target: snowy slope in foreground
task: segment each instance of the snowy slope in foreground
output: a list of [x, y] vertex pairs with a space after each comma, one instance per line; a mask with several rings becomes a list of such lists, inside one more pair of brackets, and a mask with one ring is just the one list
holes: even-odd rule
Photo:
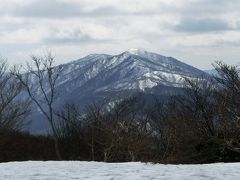
[[150, 179], [174, 179], [178, 180], [183, 179], [196, 180], [209, 179], [236, 180], [240, 179], [240, 163], [221, 164], [223, 163], [200, 165], [167, 165], [155, 164], [133, 163], [111, 163], [83, 162], [79, 162], [22, 162], [0, 163], [0, 179], [9, 180], [60, 180], [83, 179], [109, 180], [112, 179], [126, 179], [130, 180], [134, 179], [138, 180], [143, 179], [145, 180]]

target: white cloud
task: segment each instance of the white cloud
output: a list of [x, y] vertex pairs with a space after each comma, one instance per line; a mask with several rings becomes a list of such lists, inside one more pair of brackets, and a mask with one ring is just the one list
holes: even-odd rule
[[240, 0], [150, 0], [103, 0], [105, 1], [94, 0], [8, 0], [10, 1], [0, 0], [0, 53], [5, 56], [13, 63], [20, 59], [25, 58], [33, 52], [39, 52], [39, 49], [47, 47], [54, 51], [61, 62], [78, 58], [89, 53], [118, 53], [132, 47], [142, 48], [178, 58], [186, 62], [201, 68], [210, 68], [211, 63], [215, 60], [216, 56], [225, 59], [232, 59], [235, 64], [240, 57], [237, 53], [240, 49], [240, 25], [239, 16]]

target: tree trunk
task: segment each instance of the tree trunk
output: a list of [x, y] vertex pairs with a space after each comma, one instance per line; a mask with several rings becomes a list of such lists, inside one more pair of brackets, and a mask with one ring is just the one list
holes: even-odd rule
[[129, 155], [130, 155], [132, 163], [133, 162], [135, 162], [135, 157], [133, 152], [131, 151], [129, 151]]
[[108, 158], [108, 154], [105, 150], [104, 152], [104, 162], [107, 162]]
[[92, 161], [95, 161], [94, 149], [94, 145], [92, 143], [91, 147], [91, 151]]
[[57, 138], [55, 136], [54, 138], [54, 146], [56, 155], [58, 160], [62, 160], [62, 158], [59, 148], [59, 143]]

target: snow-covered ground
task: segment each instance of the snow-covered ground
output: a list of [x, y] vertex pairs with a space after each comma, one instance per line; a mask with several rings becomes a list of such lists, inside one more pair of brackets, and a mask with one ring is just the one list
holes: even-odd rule
[[233, 163], [227, 164], [219, 163], [215, 164], [197, 165], [168, 165], [144, 163], [109, 163], [87, 162], [63, 162], [55, 162], [51, 161], [47, 162], [33, 162], [29, 161], [27, 162], [20, 162], [0, 163], [0, 179], [3, 180], [72, 180], [82, 179], [111, 180], [119, 179], [130, 180], [134, 179], [137, 180], [143, 179], [145, 180], [152, 179], [166, 179], [187, 180], [185, 179], [194, 180], [210, 179], [235, 180], [240, 180], [240, 163]]

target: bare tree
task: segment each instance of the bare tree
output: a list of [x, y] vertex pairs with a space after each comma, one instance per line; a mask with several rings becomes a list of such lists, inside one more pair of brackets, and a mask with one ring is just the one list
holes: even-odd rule
[[214, 66], [218, 74], [215, 78], [218, 83], [219, 87], [218, 97], [220, 102], [222, 102], [218, 105], [222, 105], [221, 112], [222, 115], [224, 111], [226, 116], [225, 115], [224, 119], [228, 119], [228, 121], [224, 123], [228, 123], [228, 125], [226, 124], [230, 129], [230, 127], [234, 128], [232, 130], [236, 127], [240, 128], [240, 79], [239, 70], [237, 66], [230, 66], [225, 64], [221, 62], [217, 62]]
[[26, 69], [26, 73], [22, 74], [20, 68], [15, 67], [12, 73], [18, 79], [22, 86], [26, 89], [27, 93], [31, 99], [36, 105], [40, 109], [41, 113], [45, 116], [48, 121], [52, 131], [54, 139], [55, 144], [55, 148], [56, 154], [59, 160], [61, 160], [61, 154], [59, 149], [59, 145], [57, 136], [56, 125], [56, 121], [54, 109], [54, 103], [57, 95], [56, 90], [56, 83], [61, 71], [61, 67], [59, 66], [54, 67], [54, 58], [50, 52], [46, 56], [42, 57], [37, 57], [33, 55], [32, 57], [32, 64], [27, 63]]
[[[175, 106], [174, 106], [173, 102], [167, 102], [169, 103], [159, 101], [159, 99], [155, 98], [155, 101], [153, 105], [148, 111], [149, 116], [150, 120], [149, 120], [151, 128], [153, 132], [153, 134], [152, 135], [155, 141], [155, 145], [157, 149], [156, 155], [159, 156], [156, 158], [163, 160], [171, 153], [171, 150], [174, 139], [174, 133], [171, 126], [171, 117], [170, 119], [171, 114], [170, 109], [172, 110], [176, 110]], [[177, 112], [178, 111], [174, 112], [177, 113]]]
[[16, 81], [15, 77], [12, 76], [8, 71], [8, 65], [6, 61], [1, 61], [0, 64], [0, 128], [3, 129], [10, 129], [17, 130], [21, 129], [24, 124], [25, 117], [29, 114], [30, 101], [26, 98], [20, 100], [18, 96], [22, 93], [23, 87], [21, 84]]
[[88, 136], [87, 137], [88, 145], [90, 148], [91, 155], [91, 159], [94, 161], [96, 158], [96, 154], [98, 154], [98, 152], [102, 153], [102, 148], [105, 139], [103, 135], [105, 129], [104, 122], [105, 120], [104, 113], [101, 107], [96, 105], [97, 104], [92, 104], [87, 107], [85, 120], [87, 125]]
[[87, 131], [86, 125], [86, 121], [84, 121], [84, 118], [80, 110], [74, 104], [70, 104], [66, 103], [62, 110], [56, 113], [58, 118], [56, 129], [57, 129], [57, 135], [61, 144], [61, 149], [67, 159], [81, 159], [87, 156], [85, 154], [89, 154], [89, 144], [92, 144], [86, 140], [88, 140], [86, 131]]
[[95, 158], [95, 153], [96, 155], [100, 154], [104, 162], [111, 161], [118, 161], [130, 159], [130, 160], [134, 161], [140, 156], [138, 155], [144, 154], [147, 150], [146, 146], [150, 144], [147, 131], [147, 119], [142, 118], [139, 113], [139, 109], [138, 100], [134, 97], [132, 98], [126, 98], [120, 101], [115, 103], [114, 107], [112, 107], [110, 111], [104, 111], [104, 108], [95, 105], [93, 106], [89, 106], [86, 118], [90, 136], [88, 141], [91, 148], [92, 158]]
[[195, 122], [199, 124], [200, 128], [204, 134], [212, 136], [216, 135], [215, 123], [216, 117], [216, 101], [215, 96], [217, 88], [215, 80], [213, 78], [203, 77], [204, 78], [194, 79], [195, 80], [189, 79], [185, 79], [185, 90], [184, 95], [186, 96], [182, 99], [178, 99], [179, 102], [182, 103], [182, 107], [185, 108], [184, 112], [192, 114]]
[[218, 73], [215, 77], [216, 81], [218, 82], [219, 90], [216, 97], [218, 101], [218, 109], [219, 129], [220, 133], [223, 138], [225, 148], [226, 148], [232, 152], [240, 154], [240, 145], [239, 141], [240, 137], [240, 83], [239, 66], [230, 66], [221, 62], [217, 62], [213, 65]]

